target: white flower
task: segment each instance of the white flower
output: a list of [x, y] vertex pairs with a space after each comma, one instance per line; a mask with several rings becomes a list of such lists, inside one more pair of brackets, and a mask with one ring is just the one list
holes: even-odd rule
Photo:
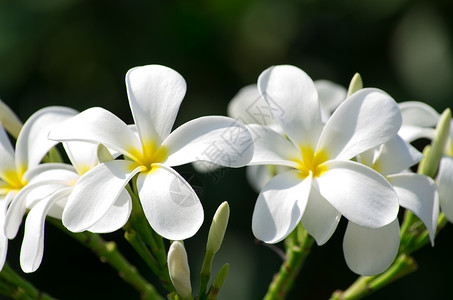
[[[432, 245], [433, 245], [439, 212], [439, 201], [437, 187], [434, 181], [426, 176], [405, 171], [410, 167], [419, 162], [423, 155], [398, 136], [380, 147], [366, 151], [357, 157], [358, 161], [374, 169], [386, 177], [398, 195], [400, 205], [411, 211], [423, 221], [428, 230]], [[343, 244], [345, 259], [351, 270], [361, 274], [368, 274], [368, 267], [372, 270], [380, 268], [383, 272], [393, 261], [397, 254], [400, 238], [399, 221], [395, 219], [391, 224], [380, 228], [366, 228], [349, 223], [345, 235]]]
[[204, 160], [228, 167], [240, 167], [249, 162], [253, 151], [251, 136], [246, 128], [231, 118], [216, 116], [201, 117], [186, 123], [170, 133], [178, 110], [186, 90], [186, 84], [181, 75], [169, 68], [157, 64], [130, 69], [126, 76], [126, 80], [129, 102], [136, 125], [136, 132], [113, 114], [101, 108], [91, 108], [69, 120], [51, 132], [50, 138], [61, 141], [82, 141], [94, 143], [101, 143], [110, 149], [117, 151], [129, 158], [105, 162], [85, 173], [76, 184], [68, 200], [63, 216], [63, 224], [69, 229], [76, 232], [87, 230], [99, 220], [115, 202], [129, 180], [139, 173], [136, 182], [140, 199], [145, 215], [153, 229], [163, 237], [173, 240], [186, 239], [196, 233], [203, 221], [203, 209], [197, 196], [189, 184], [170, 167], [188, 163], [198, 160]]
[[[276, 117], [288, 138], [286, 138], [269, 128], [257, 125], [249, 125], [251, 131], [254, 135], [255, 151], [250, 165], [263, 164], [285, 165], [293, 169], [276, 176], [268, 182], [259, 195], [256, 203], [252, 221], [252, 228], [256, 237], [268, 243], [275, 243], [283, 239], [302, 221], [305, 228], [315, 239], [319, 245], [324, 244], [333, 233], [342, 215], [355, 225], [367, 228], [378, 228], [388, 225], [396, 219], [398, 211], [398, 198], [392, 187], [384, 177], [367, 166], [348, 160], [359, 154], [384, 143], [394, 138], [401, 124], [401, 116], [397, 105], [389, 95], [377, 89], [363, 89], [348, 97], [336, 110], [325, 125], [322, 120], [316, 89], [311, 79], [301, 70], [292, 66], [276, 66], [265, 70], [259, 77], [258, 86], [266, 101], [272, 101], [278, 104], [284, 112]], [[381, 270], [379, 265], [376, 269], [367, 269], [368, 274], [375, 273]]]
[[[252, 84], [240, 89], [236, 95], [231, 100], [228, 105], [228, 116], [236, 119], [246, 124], [258, 124], [267, 126], [284, 135], [280, 125], [274, 116], [284, 113], [281, 107], [275, 102], [271, 100], [267, 102], [260, 93], [256, 84]], [[347, 92], [344, 87], [328, 80], [316, 80], [314, 83], [317, 91], [323, 121], [327, 120], [340, 103], [345, 100]], [[259, 192], [269, 180], [277, 174], [287, 170], [287, 167], [279, 166], [253, 165], [247, 167], [247, 178], [252, 187]], [[200, 169], [195, 165], [196, 169], [202, 172], [212, 171], [216, 168], [210, 168]]]
[[[35, 204], [40, 200], [44, 199], [60, 189], [61, 185], [55, 181], [54, 184], [41, 187], [36, 186], [35, 182], [39, 180], [46, 180], [52, 178], [52, 170], [57, 169], [56, 164], [50, 164], [40, 165], [42, 158], [56, 143], [47, 139], [48, 132], [59, 123], [68, 118], [74, 116], [77, 112], [71, 109], [63, 107], [47, 107], [36, 112], [26, 122], [21, 130], [17, 139], [15, 150], [13, 148], [3, 128], [0, 127], [0, 200], [1, 205], [0, 224], [2, 228], [0, 235], [0, 265], [3, 266], [4, 261], [7, 249], [7, 238], [13, 238], [16, 234], [26, 209], [35, 209]], [[17, 216], [11, 219], [8, 214], [11, 208], [16, 206]], [[21, 261], [23, 253], [35, 250], [23, 245], [21, 252]], [[31, 237], [26, 232], [26, 237]], [[24, 271], [29, 270], [25, 266]]]
[[[433, 139], [435, 135], [435, 130], [434, 128], [439, 121], [440, 117], [440, 114], [427, 104], [422, 102], [412, 101], [399, 103], [403, 119], [403, 125], [399, 133], [407, 142], [412, 142], [420, 138]], [[440, 203], [440, 207], [449, 222], [453, 222], [453, 135], [453, 120], [450, 126], [450, 138], [448, 139], [444, 154], [440, 161], [437, 179], [438, 188]]]

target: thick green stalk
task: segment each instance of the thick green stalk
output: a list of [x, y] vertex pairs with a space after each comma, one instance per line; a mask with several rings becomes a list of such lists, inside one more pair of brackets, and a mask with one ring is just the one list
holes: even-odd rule
[[54, 300], [56, 299], [49, 295], [38, 290], [30, 283], [25, 279], [18, 274], [5, 263], [4, 267], [0, 273], [0, 293], [13, 298], [14, 299], [23, 299]]
[[266, 300], [276, 300], [285, 299], [293, 284], [304, 262], [310, 251], [314, 241], [303, 228], [301, 223], [288, 238], [291, 239], [291, 243], [287, 243], [286, 255], [286, 259], [281, 266], [279, 272], [274, 277], [264, 298]]
[[157, 300], [161, 300], [163, 299], [157, 292], [154, 287], [139, 274], [136, 268], [127, 261], [117, 248], [116, 243], [112, 242], [107, 242], [101, 238], [98, 234], [87, 232], [73, 233], [65, 229], [57, 219], [48, 218], [52, 223], [64, 231], [70, 236], [86, 247], [90, 249], [99, 257], [101, 261], [107, 263], [118, 271], [119, 276], [126, 282], [135, 288], [141, 295], [142, 299]]

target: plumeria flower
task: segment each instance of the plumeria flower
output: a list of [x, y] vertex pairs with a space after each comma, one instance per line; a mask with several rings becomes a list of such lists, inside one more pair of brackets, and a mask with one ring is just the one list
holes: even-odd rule
[[[64, 120], [75, 115], [77, 112], [71, 109], [63, 107], [47, 107], [36, 112], [29, 118], [22, 128], [17, 139], [15, 150], [14, 150], [4, 129], [0, 125], [0, 226], [3, 228], [0, 231], [0, 265], [2, 268], [5, 261], [9, 234], [6, 229], [9, 225], [7, 215], [8, 204], [14, 205], [17, 196], [37, 177], [46, 177], [45, 170], [41, 169], [39, 165], [44, 156], [56, 143], [47, 139], [49, 130]], [[46, 187], [39, 189], [31, 189], [24, 200], [26, 202], [25, 207], [32, 207], [36, 200], [44, 198], [55, 191], [54, 187]], [[20, 226], [21, 218], [16, 221]]]
[[[20, 254], [20, 262], [23, 272], [33, 272], [37, 270], [42, 260], [44, 247], [44, 228], [46, 216], [50, 216], [57, 219], [61, 219], [67, 200], [80, 176], [98, 164], [96, 145], [77, 142], [70, 142], [64, 144], [67, 153], [72, 165], [60, 163], [47, 163], [36, 166], [33, 170], [26, 173], [24, 177], [28, 183], [16, 196], [8, 209], [6, 217], [5, 232], [9, 239], [13, 239], [17, 233], [24, 213], [29, 209], [25, 224], [24, 236]], [[87, 230], [97, 233], [111, 232], [121, 228], [127, 221], [132, 208], [129, 194], [125, 191], [120, 195], [115, 203], [103, 217]], [[39, 197], [35, 196], [39, 190]]]
[[[281, 242], [301, 221], [310, 235], [314, 237], [319, 246], [324, 244], [334, 232], [342, 215], [355, 225], [367, 228], [378, 228], [388, 225], [396, 219], [399, 207], [397, 194], [387, 180], [377, 172], [367, 166], [350, 160], [358, 154], [387, 142], [395, 137], [401, 124], [401, 117], [397, 104], [388, 94], [376, 89], [363, 89], [348, 97], [335, 111], [325, 124], [323, 123], [315, 85], [305, 72], [293, 66], [276, 66], [263, 71], [258, 80], [258, 87], [265, 100], [278, 103], [284, 113], [276, 116], [287, 137], [283, 136], [269, 128], [258, 125], [248, 125], [254, 135], [255, 151], [250, 164], [282, 165], [292, 168], [289, 171], [279, 174], [269, 181], [259, 194], [253, 214], [252, 229], [255, 237], [268, 243]], [[383, 268], [365, 265], [360, 267], [367, 275], [381, 272]], [[356, 264], [368, 264], [365, 260]]]
[[[426, 103], [414, 101], [409, 101], [400, 103], [400, 107], [403, 119], [403, 125], [400, 131], [400, 133], [407, 142], [412, 142], [420, 138], [425, 138], [431, 140], [435, 137], [435, 130], [434, 128], [439, 121], [440, 115], [437, 111]], [[448, 221], [453, 223], [453, 165], [453, 122], [451, 122], [450, 129], [450, 137], [445, 148], [444, 155], [440, 160], [439, 169], [437, 177], [438, 189], [439, 189], [440, 207]]]
[[64, 123], [49, 134], [51, 139], [62, 141], [81, 141], [93, 143], [100, 143], [124, 155], [126, 159], [121, 159], [105, 162], [86, 172], [77, 182], [69, 198], [63, 213], [63, 224], [69, 229], [75, 232], [86, 230], [102, 218], [123, 191], [127, 183], [137, 174], [136, 183], [140, 199], [145, 215], [153, 229], [163, 237], [173, 240], [180, 240], [188, 238], [195, 234], [203, 222], [203, 211], [201, 203], [191, 186], [172, 167], [200, 160], [210, 161], [223, 166], [232, 167], [239, 167], [248, 163], [253, 153], [251, 135], [245, 127], [231, 118], [216, 116], [202, 117], [188, 122], [171, 132], [180, 104], [185, 94], [186, 84], [182, 76], [172, 69], [157, 64], [130, 69], [125, 77], [129, 101], [136, 128], [131, 128], [113, 114], [101, 108], [91, 108]]
[[[252, 84], [242, 88], [238, 92], [229, 103], [227, 111], [228, 115], [246, 124], [258, 124], [270, 127], [279, 133], [284, 134], [283, 130], [274, 115], [278, 115], [284, 113], [281, 107], [276, 103], [271, 100], [267, 103], [264, 98], [260, 93], [256, 84]], [[324, 122], [326, 121], [332, 113], [346, 98], [347, 91], [345, 87], [328, 80], [315, 80], [314, 84], [318, 93], [318, 100], [320, 104], [321, 115]], [[286, 171], [288, 168], [283, 166], [253, 165], [255, 166], [248, 166], [246, 170], [247, 179], [255, 191], [259, 192], [270, 179], [279, 173]], [[199, 170], [200, 171], [213, 171], [209, 167]]]
[[[398, 195], [400, 206], [410, 210], [423, 221], [428, 230], [432, 245], [434, 245], [434, 240], [439, 212], [439, 201], [437, 187], [434, 181], [429, 177], [407, 171], [407, 169], [420, 161], [423, 155], [397, 135], [395, 138], [381, 146], [358, 155], [357, 160], [384, 175], [393, 187]], [[382, 271], [391, 265], [398, 251], [400, 239], [400, 233], [398, 219], [382, 228], [366, 228], [349, 222], [344, 238], [344, 251], [345, 259], [350, 269], [361, 274], [367, 274], [367, 270], [361, 270], [358, 261], [367, 261], [369, 266], [373, 263], [378, 269], [381, 265]]]

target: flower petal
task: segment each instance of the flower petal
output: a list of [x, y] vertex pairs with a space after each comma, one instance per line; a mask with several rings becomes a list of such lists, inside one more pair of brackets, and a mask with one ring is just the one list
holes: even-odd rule
[[70, 108], [57, 106], [51, 106], [39, 110], [32, 115], [25, 123], [18, 137], [16, 144], [16, 151], [15, 155], [16, 159], [16, 167], [18, 171], [24, 171], [32, 166], [38, 165], [44, 156], [57, 142], [48, 139], [49, 132], [58, 125], [77, 114], [77, 111]]
[[40, 201], [30, 210], [26, 219], [25, 226], [24, 237], [20, 254], [20, 262], [22, 270], [26, 273], [28, 273], [36, 271], [41, 263], [44, 249], [44, 226], [47, 212], [53, 204], [62, 198], [67, 198], [73, 188], [69, 187], [58, 191], [47, 198]]
[[27, 208], [30, 208], [38, 202], [43, 199], [49, 196], [59, 190], [68, 186], [52, 181], [47, 181], [45, 182], [41, 182], [28, 184], [17, 193], [8, 208], [4, 229], [5, 234], [9, 239], [13, 239], [16, 235], [21, 224], [23, 216], [25, 213]]
[[349, 220], [361, 226], [373, 228], [381, 227], [393, 221], [397, 216], [399, 207], [397, 195], [387, 180], [381, 175], [372, 169], [361, 164], [350, 161], [328, 161], [323, 165], [328, 169], [321, 176], [315, 179], [319, 185], [320, 194], [328, 201], [344, 216]]
[[423, 154], [421, 153], [401, 138], [401, 137], [397, 136], [396, 137], [383, 145], [379, 154], [377, 161], [375, 162], [374, 169], [380, 173], [385, 176], [387, 175], [399, 173], [416, 164], [423, 158]]
[[282, 240], [291, 233], [300, 222], [303, 214], [310, 194], [312, 178], [311, 175], [305, 179], [301, 179], [296, 171], [289, 171], [276, 176], [268, 182], [259, 195], [254, 210], [252, 220], [252, 230], [255, 237], [267, 243], [276, 243]]
[[275, 176], [280, 173], [282, 173], [290, 170], [290, 168], [285, 166], [273, 165], [253, 165], [246, 168], [246, 176], [249, 183], [255, 191], [259, 193], [267, 183]]
[[135, 123], [137, 127], [141, 141], [144, 145], [148, 139], [152, 138], [159, 139], [156, 141], [159, 145], [170, 133], [180, 106], [186, 91], [186, 83], [183, 77], [175, 71], [167, 67], [159, 65], [148, 65], [130, 69], [126, 75], [126, 83], [129, 101]]
[[328, 80], [315, 80], [314, 83], [318, 93], [318, 98], [320, 103], [321, 111], [323, 115], [323, 119], [327, 120], [336, 108], [346, 99], [347, 93], [346, 88], [340, 85]]
[[409, 125], [403, 125], [400, 129], [398, 133], [398, 135], [406, 141], [408, 142], [412, 142], [418, 139], [423, 138], [430, 139], [430, 140], [434, 139], [435, 135], [435, 129], [433, 128], [425, 128]]
[[15, 158], [14, 150], [6, 133], [3, 127], [0, 124], [0, 178], [6, 181], [7, 181], [8, 175], [7, 177], [8, 172], [14, 171], [16, 167], [14, 162]]
[[69, 197], [62, 218], [63, 224], [70, 230], [74, 232], [80, 232], [86, 230], [102, 219], [119, 197], [125, 186], [134, 175], [140, 171], [141, 167], [135, 167], [134, 163], [130, 161], [120, 160], [114, 160], [99, 165], [85, 173], [76, 183], [73, 191]]
[[71, 142], [67, 142], [63, 143], [64, 148], [72, 164], [79, 174], [81, 175], [98, 164], [97, 153], [97, 144], [82, 142], [73, 141]]
[[440, 115], [436, 110], [427, 104], [422, 102], [416, 101], [407, 101], [399, 103], [399, 107], [401, 112], [402, 117], [402, 121], [403, 126], [411, 125], [419, 127], [435, 127], [439, 119]]
[[296, 67], [288, 65], [280, 65], [271, 67], [262, 72], [258, 80], [258, 87], [262, 95], [266, 101], [275, 118], [278, 119], [284, 131], [293, 142], [307, 146], [315, 147], [323, 127], [317, 90], [311, 78], [303, 71]]
[[130, 157], [136, 157], [130, 152], [138, 151], [142, 151], [142, 147], [139, 140], [132, 130], [121, 120], [113, 114], [106, 110], [98, 107], [94, 107], [86, 110], [80, 113], [74, 117], [61, 124], [50, 132], [49, 139], [65, 142], [66, 141], [80, 141], [94, 143], [101, 143], [107, 147], [122, 153]]
[[453, 158], [444, 156], [441, 160], [438, 177], [438, 183], [440, 203], [441, 208], [445, 215], [448, 220], [453, 223]]
[[315, 239], [316, 243], [320, 246], [327, 242], [335, 231], [342, 215], [322, 196], [316, 188], [312, 188], [305, 211], [301, 220], [304, 227], [309, 234]]
[[199, 229], [204, 219], [203, 210], [200, 200], [192, 188], [183, 177], [171, 168], [161, 164], [154, 164], [152, 172], [140, 174], [137, 179], [137, 185], [142, 206], [146, 217], [152, 228], [160, 235], [170, 240], [183, 240], [192, 237]]
[[301, 161], [302, 159], [299, 149], [290, 141], [283, 136], [268, 127], [253, 124], [247, 126], [252, 134], [254, 143], [254, 153], [249, 165], [282, 165], [296, 168], [299, 165], [294, 161]]
[[22, 127], [22, 123], [15, 113], [11, 110], [9, 106], [7, 106], [4, 102], [0, 100], [0, 122], [1, 126], [5, 128], [14, 138], [17, 138]]
[[384, 272], [391, 264], [395, 258], [398, 251], [400, 239], [400, 235], [398, 219], [396, 219], [384, 227], [376, 228], [367, 228], [359, 226], [351, 222], [348, 223], [343, 242], [343, 249], [346, 262], [349, 268], [356, 273], [365, 276], [372, 276]]
[[439, 213], [439, 198], [435, 182], [430, 178], [420, 174], [406, 173], [402, 174], [392, 175], [387, 177], [389, 181], [393, 186], [399, 198], [399, 202], [401, 206], [413, 212], [425, 225], [428, 230], [432, 245], [434, 245], [434, 241]]
[[342, 160], [349, 159], [367, 150], [382, 144], [395, 137], [401, 125], [401, 116], [396, 102], [387, 94], [382, 91], [375, 89], [366, 88], [358, 91], [346, 99], [337, 109], [329, 119], [321, 135], [317, 149], [326, 151], [330, 158], [334, 158]]
[[73, 166], [68, 164], [58, 163], [47, 163], [43, 164], [40, 164], [30, 169], [29, 168], [22, 178], [27, 181], [28, 184], [41, 182], [50, 180], [57, 181], [62, 184], [72, 185], [79, 177]]
[[120, 194], [118, 198], [109, 209], [105, 215], [97, 222], [86, 230], [96, 233], [106, 233], [113, 232], [121, 228], [125, 225], [129, 218], [130, 214], [132, 210], [132, 202], [129, 194], [124, 188]]
[[253, 154], [253, 144], [252, 137], [248, 129], [241, 123], [231, 118], [219, 116], [209, 116], [198, 118], [188, 122], [179, 127], [171, 133], [161, 146], [168, 150], [168, 158], [164, 163], [169, 166], [174, 166], [200, 160], [212, 162], [218, 165], [229, 167], [241, 167], [247, 164], [250, 160]]
[[229, 116], [242, 122], [245, 124], [258, 124], [266, 126], [274, 126], [276, 122], [271, 110], [264, 99], [261, 95], [256, 84], [252, 84], [241, 89], [233, 98], [228, 105], [227, 111]]
[[[4, 225], [6, 221], [6, 214], [8, 206], [10, 203], [15, 194], [14, 192], [10, 192], [4, 197], [0, 198], [0, 225], [2, 229], [3, 229]], [[8, 245], [8, 239], [5, 235], [3, 230], [1, 230], [0, 231], [0, 271], [1, 271], [5, 263], [7, 255]]]

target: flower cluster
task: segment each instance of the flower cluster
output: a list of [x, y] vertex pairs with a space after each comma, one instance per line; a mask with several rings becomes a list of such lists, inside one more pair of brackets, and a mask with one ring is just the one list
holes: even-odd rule
[[[401, 207], [411, 212], [422, 221], [433, 246], [441, 209], [448, 220], [453, 221], [453, 140], [450, 136], [451, 113], [440, 114], [426, 104], [419, 102], [396, 103], [389, 94], [375, 88], [363, 88], [360, 77], [354, 77], [348, 90], [328, 81], [313, 81], [305, 72], [294, 66], [285, 65], [270, 67], [259, 76], [257, 84], [245, 87], [232, 100], [228, 108], [229, 116], [209, 116], [197, 118], [171, 131], [186, 90], [186, 83], [182, 76], [170, 68], [158, 65], [149, 65], [130, 69], [126, 75], [126, 88], [134, 124], [127, 124], [110, 112], [100, 107], [90, 108], [80, 113], [70, 108], [54, 106], [40, 109], [23, 124], [5, 104], [0, 104], [0, 268], [4, 265], [7, 252], [8, 239], [14, 239], [26, 214], [25, 229], [19, 261], [24, 272], [35, 272], [42, 261], [44, 245], [44, 226], [47, 216], [59, 220], [71, 232], [107, 233], [131, 226], [142, 232], [131, 219], [137, 215], [143, 215], [154, 234], [173, 241], [167, 258], [156, 271], [159, 275], [163, 267], [180, 297], [190, 299], [192, 293], [187, 255], [181, 241], [190, 238], [198, 231], [204, 220], [203, 206], [193, 188], [173, 167], [190, 163], [198, 170], [213, 172], [221, 167], [246, 167], [251, 186], [259, 193], [252, 217], [251, 228], [256, 238], [270, 244], [290, 239], [295, 231], [303, 230], [321, 246], [329, 241], [343, 216], [348, 222], [343, 242], [344, 257], [349, 268], [357, 274], [370, 276], [385, 272], [397, 257], [407, 224], [400, 229], [399, 211]], [[228, 204], [223, 204], [212, 224], [208, 241], [206, 265], [202, 269], [201, 299], [207, 295], [211, 261], [222, 242], [229, 216]], [[410, 144], [420, 138], [432, 140], [432, 147], [423, 154]], [[64, 149], [68, 163], [60, 155], [59, 149]], [[223, 277], [214, 283], [223, 282], [228, 269], [226, 265]], [[12, 146], [7, 131], [17, 142]], [[431, 173], [420, 171], [422, 167], [431, 168]]]

